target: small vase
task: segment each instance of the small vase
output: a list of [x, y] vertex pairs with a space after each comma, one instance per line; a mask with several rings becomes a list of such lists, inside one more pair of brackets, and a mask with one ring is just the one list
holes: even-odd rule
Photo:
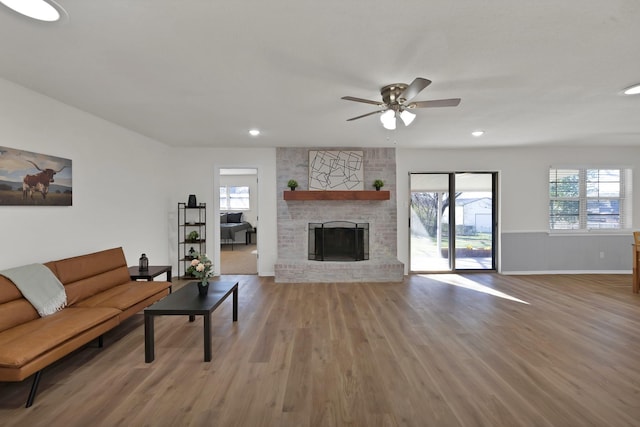
[[381, 187], [375, 187], [376, 191], [380, 191]]
[[208, 280], [204, 282], [198, 282], [197, 285], [199, 296], [204, 297], [207, 295], [209, 286]]
[[296, 187], [290, 187], [291, 192], [292, 191], [295, 191]]

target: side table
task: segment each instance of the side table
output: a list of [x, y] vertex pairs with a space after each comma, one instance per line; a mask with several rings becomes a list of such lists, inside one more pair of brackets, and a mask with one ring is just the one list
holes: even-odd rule
[[252, 235], [256, 235], [257, 237], [257, 227], [254, 227], [254, 228], [246, 230], [245, 239], [246, 240], [245, 244], [248, 245], [252, 243], [252, 239], [251, 237]]
[[[172, 268], [169, 264], [169, 266], [149, 266], [147, 271], [140, 271], [138, 266], [134, 266], [128, 267], [128, 271], [131, 278], [131, 280], [139, 280], [153, 281], [154, 278], [166, 272], [166, 281], [172, 282]], [[172, 291], [172, 287], [169, 288], [170, 294]]]

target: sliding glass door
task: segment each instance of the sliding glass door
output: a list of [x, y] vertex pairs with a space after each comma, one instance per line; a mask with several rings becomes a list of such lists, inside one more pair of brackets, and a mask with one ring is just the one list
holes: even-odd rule
[[497, 205], [496, 190], [497, 172], [449, 172], [445, 173], [410, 173], [411, 202], [410, 207], [410, 272], [440, 272], [462, 270], [495, 270], [496, 217]]

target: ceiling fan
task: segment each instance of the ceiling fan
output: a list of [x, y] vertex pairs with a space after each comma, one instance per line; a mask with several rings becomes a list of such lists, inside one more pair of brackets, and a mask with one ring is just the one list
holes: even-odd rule
[[458, 105], [462, 99], [458, 98], [410, 102], [416, 96], [432, 82], [427, 79], [418, 77], [409, 85], [398, 83], [392, 84], [382, 87], [380, 91], [382, 98], [382, 102], [347, 96], [340, 99], [376, 105], [382, 108], [372, 112], [348, 119], [346, 121], [351, 121], [372, 115], [381, 113], [381, 121], [386, 129], [392, 130], [396, 128], [396, 117], [400, 117], [406, 127], [414, 120], [415, 114], [408, 110], [419, 108], [454, 107]]

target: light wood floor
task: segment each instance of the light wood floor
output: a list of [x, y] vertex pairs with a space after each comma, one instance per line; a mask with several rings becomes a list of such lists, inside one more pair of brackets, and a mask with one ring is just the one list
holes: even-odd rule
[[631, 275], [502, 276], [494, 274], [451, 275], [410, 276], [402, 284], [273, 284], [273, 279], [254, 276], [227, 276], [240, 281], [239, 323], [231, 323], [231, 300], [227, 301], [213, 314], [213, 361], [203, 363], [202, 322], [189, 323], [186, 318], [168, 316], [156, 318], [156, 360], [150, 364], [144, 364], [143, 317], [139, 313], [105, 336], [105, 348], [85, 348], [45, 371], [35, 405], [28, 410], [23, 407], [31, 382], [0, 384], [0, 425], [14, 426], [407, 426], [640, 426], [640, 296], [631, 293]]
[[247, 245], [243, 244], [234, 244], [233, 246], [229, 244], [223, 244], [220, 249], [220, 270], [221, 274], [226, 275], [234, 274], [235, 275], [242, 275], [257, 274], [257, 244], [251, 244]]

